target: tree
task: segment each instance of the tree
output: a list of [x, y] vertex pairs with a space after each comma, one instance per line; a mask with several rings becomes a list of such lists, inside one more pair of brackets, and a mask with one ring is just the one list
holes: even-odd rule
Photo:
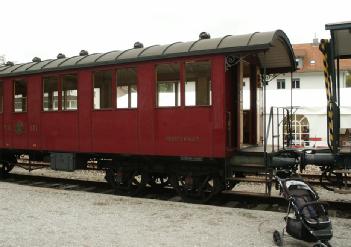
[[0, 65], [4, 65], [6, 62], [6, 60], [5, 55], [0, 55]]

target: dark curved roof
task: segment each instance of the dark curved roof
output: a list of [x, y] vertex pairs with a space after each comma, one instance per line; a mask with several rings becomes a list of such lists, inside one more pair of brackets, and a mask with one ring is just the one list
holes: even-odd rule
[[155, 60], [170, 58], [212, 54], [235, 54], [256, 53], [260, 61], [262, 68], [266, 67], [268, 73], [279, 72], [283, 73], [295, 70], [295, 57], [289, 40], [283, 31], [279, 30], [271, 32], [258, 32], [242, 35], [228, 35], [221, 38], [203, 39], [190, 42], [177, 42], [166, 45], [157, 45], [144, 48], [136, 48], [123, 51], [112, 51], [105, 53], [96, 53], [84, 56], [78, 56], [67, 58], [53, 59], [37, 62], [33, 62], [0, 67], [0, 77], [5, 77], [53, 71], [86, 67], [93, 67], [102, 65], [119, 64], [142, 61]]

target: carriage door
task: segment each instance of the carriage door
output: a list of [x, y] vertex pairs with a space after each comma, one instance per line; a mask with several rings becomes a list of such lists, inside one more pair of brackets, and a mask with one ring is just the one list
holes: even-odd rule
[[234, 56], [227, 56], [226, 59], [226, 130], [226, 146], [228, 151], [239, 150], [242, 137], [243, 137], [243, 125], [242, 121], [243, 119], [241, 115], [243, 114], [242, 109], [242, 88], [243, 70], [243, 66], [241, 62]]
[[227, 97], [226, 105], [227, 113], [226, 111], [227, 131], [227, 149], [234, 150], [239, 150], [244, 145], [258, 144], [258, 123], [257, 86], [259, 78], [257, 66], [236, 58], [232, 58], [226, 57], [226, 73], [227, 83], [226, 87]]
[[259, 70], [256, 65], [248, 64], [244, 64], [243, 92], [243, 126], [243, 133], [242, 144], [254, 145], [259, 143], [260, 138], [259, 133], [261, 132], [258, 123], [261, 123], [259, 118], [260, 114], [260, 95], [259, 93], [261, 90], [259, 86], [260, 82], [259, 75]]

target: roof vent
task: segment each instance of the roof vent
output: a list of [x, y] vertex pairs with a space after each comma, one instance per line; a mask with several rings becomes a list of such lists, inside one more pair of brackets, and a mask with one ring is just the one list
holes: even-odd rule
[[41, 62], [41, 58], [37, 57], [34, 57], [32, 60], [32, 62], [37, 62], [35, 63]]
[[205, 32], [201, 32], [199, 35], [199, 39], [210, 39], [211, 37], [209, 33]]
[[144, 46], [143, 43], [139, 42], [135, 42], [134, 45], [134, 49], [141, 48], [145, 47]]
[[67, 57], [63, 54], [63, 53], [59, 53], [57, 56], [57, 59], [62, 59]]
[[8, 66], [14, 66], [14, 63], [10, 61], [7, 61], [5, 65]]
[[84, 50], [81, 50], [79, 54], [79, 56], [85, 56], [89, 55], [88, 51]]

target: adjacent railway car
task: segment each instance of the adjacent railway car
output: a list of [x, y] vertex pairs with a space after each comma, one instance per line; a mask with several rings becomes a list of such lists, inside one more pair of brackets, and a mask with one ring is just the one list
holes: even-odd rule
[[[98, 167], [106, 170], [106, 180], [118, 190], [133, 194], [140, 193], [146, 185], [160, 187], [171, 184], [184, 198], [196, 198], [205, 201], [224, 189], [232, 187], [231, 178], [240, 174], [231, 168], [231, 159], [245, 146], [256, 146], [262, 144], [263, 136], [262, 89], [267, 74], [292, 72], [296, 69], [294, 55], [290, 42], [283, 31], [260, 32], [244, 35], [228, 35], [221, 38], [212, 38], [206, 33], [201, 33], [198, 40], [190, 42], [176, 42], [171, 44], [145, 47], [138, 42], [129, 50], [90, 54], [83, 50], [78, 56], [66, 58], [62, 53], [57, 58], [42, 61], [35, 57], [32, 62], [16, 65], [9, 63], [0, 68], [0, 150], [3, 174], [9, 172], [18, 159], [26, 155], [30, 160], [51, 161], [51, 168], [59, 170], [70, 170], [86, 168], [89, 162], [96, 163]], [[243, 77], [250, 83], [250, 110], [243, 111]]]

